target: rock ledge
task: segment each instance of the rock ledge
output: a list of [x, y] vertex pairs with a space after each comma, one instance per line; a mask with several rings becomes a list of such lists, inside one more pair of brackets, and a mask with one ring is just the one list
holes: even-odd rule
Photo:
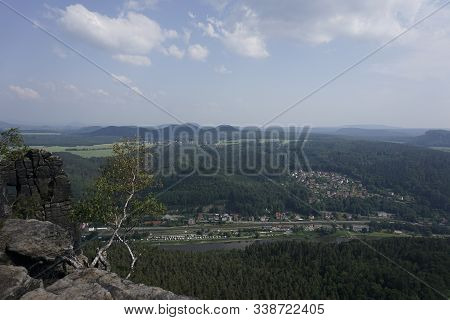
[[25, 294], [21, 299], [38, 300], [158, 300], [187, 299], [186, 297], [175, 295], [174, 293], [155, 287], [148, 287], [142, 284], [136, 284], [130, 281], [122, 279], [116, 274], [93, 268], [86, 268], [74, 272], [44, 289], [40, 288]]
[[71, 257], [75, 259], [81, 256], [74, 256], [72, 240], [68, 232], [62, 228], [48, 221], [12, 219], [3, 222], [0, 231], [0, 299], [67, 300], [81, 299], [86, 300], [137, 300], [141, 299], [150, 300], [183, 299], [190, 299], [159, 288], [146, 286], [122, 279], [117, 274], [93, 268], [82, 267], [78, 268], [70, 268], [64, 265], [64, 257]]

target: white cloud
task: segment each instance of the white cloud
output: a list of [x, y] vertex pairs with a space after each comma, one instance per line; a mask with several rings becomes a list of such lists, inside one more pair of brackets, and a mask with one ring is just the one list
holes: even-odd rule
[[250, 30], [247, 27], [244, 23], [236, 23], [233, 31], [229, 31], [223, 30], [224, 37], [223, 40], [226, 46], [240, 55], [255, 58], [264, 58], [269, 56], [265, 43], [261, 35], [254, 33]]
[[151, 61], [147, 56], [135, 55], [131, 55], [120, 54], [112, 56], [115, 60], [134, 65], [139, 66], [149, 66], [151, 65]]
[[109, 50], [118, 54], [139, 55], [145, 55], [154, 49], [158, 49], [162, 47], [162, 43], [168, 39], [174, 38], [178, 36], [176, 31], [162, 29], [158, 23], [141, 14], [133, 12], [129, 12], [116, 18], [112, 18], [96, 12], [90, 11], [80, 4], [71, 5], [62, 10], [58, 21], [68, 32], [98, 47]]
[[263, 58], [269, 56], [266, 46], [266, 40], [271, 39], [287, 38], [316, 45], [327, 43], [340, 38], [348, 38], [384, 41], [390, 39], [404, 30], [419, 18], [432, 11], [437, 5], [437, 1], [431, 0], [344, 0], [340, 1], [330, 0], [317, 0], [313, 1], [303, 0], [281, 0], [277, 1], [267, 0], [244, 0], [240, 2], [209, 0], [204, 0], [221, 12], [222, 19], [209, 18], [196, 24], [206, 36], [220, 39], [227, 48], [240, 55], [257, 58]]
[[30, 88], [22, 87], [14, 85], [10, 85], [9, 88], [9, 90], [15, 94], [18, 98], [25, 100], [35, 100], [40, 98], [40, 94], [36, 91]]
[[128, 0], [124, 2], [124, 7], [127, 11], [128, 10], [140, 11], [148, 9], [154, 9], [158, 3], [160, 1], [158, 0]]
[[185, 51], [180, 49], [175, 45], [172, 45], [168, 47], [166, 53], [167, 51], [167, 54], [174, 57], [178, 59], [182, 59], [184, 57]]
[[200, 22], [196, 25], [203, 31], [204, 35], [214, 38], [220, 39], [228, 49], [240, 55], [253, 58], [264, 58], [269, 56], [264, 37], [259, 30], [259, 17], [253, 10], [246, 6], [243, 6], [238, 9], [237, 17], [234, 17], [228, 21], [223, 21], [213, 18], [208, 18], [206, 23]]
[[260, 18], [258, 24], [261, 31], [268, 37], [286, 37], [315, 44], [327, 43], [341, 37], [372, 39], [384, 40], [393, 37], [415, 21], [419, 12], [423, 11], [434, 0], [347, 0], [343, 1], [323, 0], [308, 1], [304, 0], [298, 1], [281, 0], [276, 2], [268, 0], [245, 0], [245, 2]]
[[209, 53], [208, 49], [206, 47], [202, 46], [199, 44], [195, 44], [188, 47], [188, 51], [189, 57], [193, 59], [193, 60], [204, 61], [207, 57]]
[[212, 23], [208, 22], [206, 23], [198, 22], [198, 24], [197, 24], [200, 29], [203, 30], [203, 34], [213, 38], [219, 38], [219, 36], [216, 32], [214, 27]]
[[222, 74], [229, 74], [233, 73], [224, 66], [225, 65], [219, 65], [221, 66], [216, 66], [214, 69], [215, 72]]
[[448, 75], [450, 72], [450, 61], [449, 57], [450, 49], [450, 26], [448, 22], [450, 18], [450, 9], [439, 13], [420, 27], [420, 28], [413, 30], [392, 45], [401, 52], [401, 56], [390, 57], [384, 61], [372, 65], [372, 71], [398, 78], [405, 78], [418, 81], [434, 79], [444, 80], [448, 81]]
[[194, 60], [203, 61], [208, 57], [209, 53], [208, 48], [205, 47], [198, 44], [194, 44], [188, 47], [188, 53], [190, 58]]
[[194, 13], [190, 11], [189, 10], [188, 15], [191, 19], [195, 19], [196, 17]]

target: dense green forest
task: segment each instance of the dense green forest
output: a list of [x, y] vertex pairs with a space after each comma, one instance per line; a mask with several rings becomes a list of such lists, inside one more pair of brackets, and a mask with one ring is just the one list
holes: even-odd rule
[[92, 183], [94, 179], [98, 176], [100, 167], [105, 163], [105, 158], [83, 158], [79, 156], [69, 153], [65, 152], [57, 153], [57, 155], [61, 157], [64, 163], [64, 169], [71, 181], [72, 193], [75, 199], [78, 199], [83, 196], [83, 194]]
[[[437, 220], [445, 216], [448, 220], [450, 209], [450, 153], [399, 144], [362, 141], [351, 141], [337, 138], [321, 137], [306, 144], [304, 152], [313, 170], [339, 173], [361, 182], [370, 192], [379, 193], [393, 192], [412, 196], [415, 200], [411, 203], [402, 203], [379, 197], [366, 199], [352, 198], [327, 200], [313, 209], [343, 211], [365, 215], [376, 210], [391, 212], [406, 220], [413, 221], [419, 216]], [[262, 142], [252, 142], [254, 146], [248, 147], [249, 142], [216, 146], [211, 153], [211, 145], [202, 149], [217, 156], [212, 163], [219, 167], [215, 176], [199, 176], [194, 174], [177, 185], [162, 197], [170, 205], [203, 205], [202, 199], [207, 199], [211, 203], [223, 202], [231, 209], [244, 214], [249, 211], [260, 212], [261, 207], [268, 208], [276, 208], [303, 212], [308, 211], [303, 204], [308, 199], [306, 191], [300, 185], [289, 180], [286, 174], [271, 176], [271, 172], [265, 174], [275, 180], [276, 184], [260, 176], [247, 175], [252, 171], [243, 164], [248, 158], [256, 159], [256, 170], [264, 165], [264, 162], [281, 154], [289, 154], [289, 161], [285, 161], [291, 172], [302, 168], [301, 150], [298, 143], [292, 142], [275, 145]], [[163, 185], [172, 185], [178, 177], [164, 179]], [[300, 160], [300, 165], [293, 164]]]
[[307, 144], [305, 150], [313, 169], [338, 172], [360, 180], [369, 189], [389, 188], [396, 192], [412, 194], [418, 200], [419, 204], [446, 212], [450, 212], [450, 154], [444, 152], [399, 144], [361, 141], [350, 141], [323, 141], [319, 143]]
[[[275, 183], [267, 180], [263, 177], [251, 177], [240, 175], [227, 176], [219, 173], [219, 175], [206, 177], [195, 175], [184, 180], [171, 190], [160, 195], [159, 198], [162, 202], [171, 207], [189, 211], [198, 208], [212, 204], [223, 207], [229, 212], [236, 212], [246, 216], [260, 216], [269, 212], [289, 210], [306, 213], [315, 213], [305, 202], [307, 199], [306, 189], [298, 185], [288, 185], [281, 187], [277, 184], [285, 180], [277, 179]], [[178, 178], [165, 178], [163, 184], [169, 186], [176, 182]]]
[[[375, 250], [356, 240], [339, 244], [331, 244], [291, 241], [283, 241], [253, 244], [244, 250], [223, 250], [204, 252], [165, 251], [145, 243], [135, 243], [134, 247], [141, 255], [136, 266], [136, 270], [131, 279], [148, 285], [159, 286], [177, 293], [204, 299], [442, 299], [450, 296], [450, 239], [438, 239], [412, 238], [406, 239], [392, 239], [373, 241], [369, 243]], [[114, 271], [122, 275], [128, 273], [129, 257], [125, 248], [117, 246], [110, 253], [109, 257]], [[375, 251], [385, 255], [426, 283], [419, 281]], [[92, 255], [95, 245], [91, 244], [86, 253]]]
[[[312, 208], [305, 204], [308, 200], [308, 194], [305, 188], [288, 177], [287, 172], [305, 168], [299, 144], [295, 142], [278, 142], [250, 141], [204, 146], [197, 146], [197, 155], [202, 153], [211, 155], [212, 162], [207, 166], [192, 159], [180, 167], [175, 166], [175, 170], [178, 174], [160, 177], [160, 187], [151, 191], [161, 193], [160, 198], [167, 206], [191, 212], [204, 205], [214, 205], [224, 207], [229, 211], [256, 216], [264, 214], [266, 209], [270, 211], [285, 210], [307, 214], [320, 210], [340, 211], [364, 215], [379, 210], [393, 213], [405, 220], [414, 221], [421, 216], [439, 222], [444, 216], [449, 221], [450, 203], [450, 153], [411, 146], [391, 143], [346, 140], [333, 137], [316, 135], [305, 147], [304, 152], [313, 170], [318, 170], [339, 173], [361, 182], [369, 192], [380, 193], [393, 192], [410, 196], [415, 200], [407, 203], [381, 197], [365, 198], [326, 199]], [[67, 154], [61, 154], [65, 162], [66, 170], [71, 178], [75, 196], [79, 196], [98, 171], [97, 169], [103, 160], [94, 158], [86, 159]], [[165, 170], [182, 158], [183, 146], [171, 144], [154, 148], [155, 168]], [[256, 173], [266, 161], [277, 157], [281, 154], [289, 154], [289, 159], [279, 169], [264, 173], [271, 181]], [[248, 166], [246, 161], [250, 158], [255, 159], [256, 167]], [[172, 184], [177, 184], [168, 190], [163, 191]], [[195, 165], [200, 171], [192, 171]], [[295, 164], [295, 160], [300, 161], [300, 166]]]

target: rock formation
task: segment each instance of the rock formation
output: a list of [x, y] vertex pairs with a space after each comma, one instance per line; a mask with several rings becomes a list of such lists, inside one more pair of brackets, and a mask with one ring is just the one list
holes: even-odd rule
[[73, 249], [70, 234], [62, 228], [50, 222], [34, 220], [10, 219], [3, 222], [0, 231], [0, 299], [185, 299], [187, 298], [156, 287], [150, 287], [123, 279], [113, 273], [93, 268], [87, 268], [86, 257], [76, 255]]
[[[74, 239], [78, 240], [77, 230], [70, 219], [72, 208], [70, 182], [62, 167], [62, 159], [42, 150], [31, 150], [21, 159], [16, 161], [0, 162], [0, 299], [181, 299], [185, 298], [159, 288], [151, 287], [125, 280], [113, 273], [93, 268], [88, 268], [87, 258], [79, 254], [74, 248]], [[25, 219], [10, 219], [13, 216]]]
[[170, 292], [159, 288], [146, 286], [142, 284], [136, 284], [130, 281], [122, 279], [116, 274], [94, 268], [87, 268], [85, 269], [77, 270], [64, 278], [45, 288], [39, 288], [23, 295], [21, 299], [40, 300], [72, 300], [76, 299], [103, 300], [128, 300], [132, 299], [155, 300], [182, 299], [187, 299], [184, 297], [178, 296]]
[[69, 218], [72, 208], [70, 182], [62, 167], [63, 163], [60, 158], [48, 152], [41, 150], [34, 149], [27, 152], [23, 158], [15, 161], [3, 162], [0, 166], [0, 218], [10, 217], [13, 211], [18, 216], [52, 222], [61, 226], [69, 230], [72, 226]]
[[15, 266], [9, 265], [0, 265], [0, 299], [4, 300], [9, 299], [17, 299], [21, 298], [24, 294], [35, 289], [42, 287], [42, 281], [33, 278], [28, 275], [26, 268], [22, 267]]
[[73, 248], [73, 241], [69, 233], [63, 228], [52, 223], [35, 220], [9, 219], [4, 222], [0, 235], [0, 252], [3, 252], [3, 259], [27, 268], [31, 276], [37, 276], [43, 279], [52, 279], [59, 278], [65, 275], [68, 267], [81, 267], [85, 259], [81, 257], [77, 258]]

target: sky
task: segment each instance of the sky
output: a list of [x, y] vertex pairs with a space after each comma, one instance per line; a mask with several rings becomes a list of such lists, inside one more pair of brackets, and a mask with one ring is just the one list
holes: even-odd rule
[[[181, 122], [191, 122], [206, 125], [230, 124], [235, 125], [295, 125], [330, 126], [368, 124], [421, 128], [450, 128], [450, 5], [436, 13], [345, 74], [279, 117], [282, 112], [295, 103], [447, 2], [443, 0], [244, 0], [240, 1], [224, 0], [115, 0], [103, 1], [63, 0], [53, 1], [0, 0], [0, 121], [25, 124], [70, 125], [156, 125]], [[35, 27], [23, 17], [29, 19], [42, 28]], [[5, 2], [13, 7], [17, 14], [6, 7]]]

